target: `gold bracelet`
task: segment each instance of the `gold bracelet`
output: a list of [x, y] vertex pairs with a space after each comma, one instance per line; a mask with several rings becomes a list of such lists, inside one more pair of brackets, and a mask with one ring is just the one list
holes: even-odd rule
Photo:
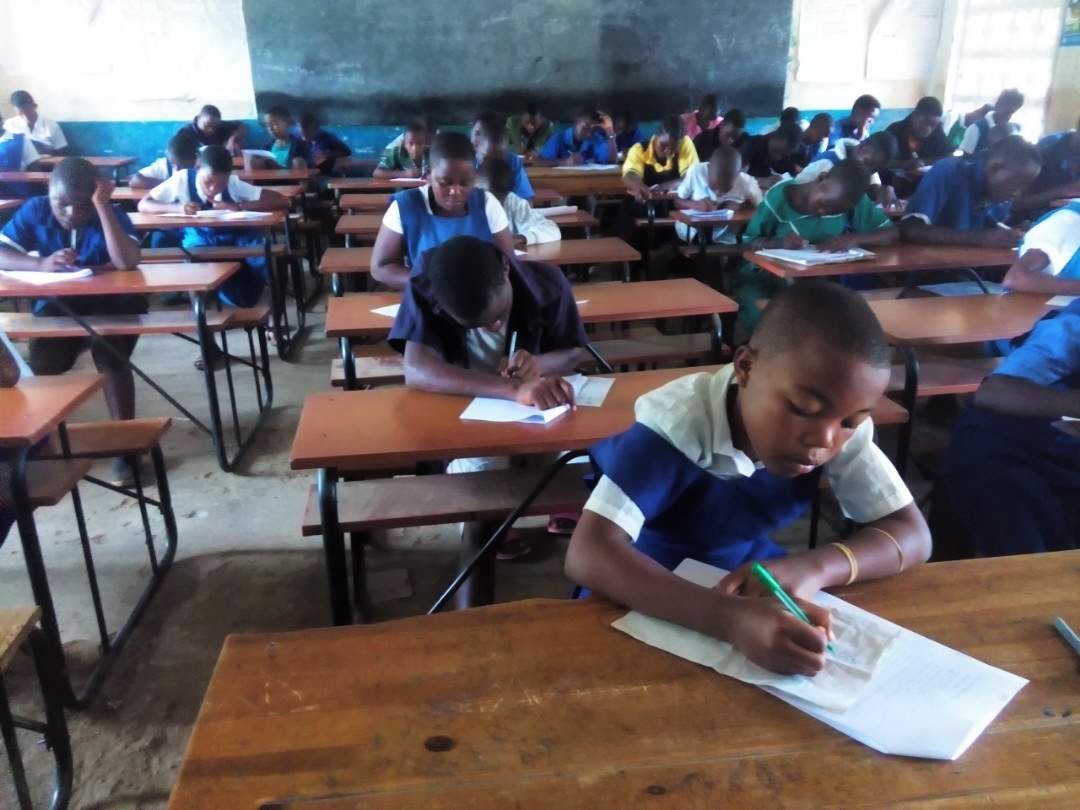
[[857, 579], [858, 573], [858, 564], [854, 554], [849, 547], [842, 543], [838, 542], [829, 543], [830, 546], [835, 548], [843, 554], [849, 563], [850, 569], [850, 575], [845, 585], [850, 585]]
[[898, 574], [904, 571], [906, 562], [904, 552], [901, 545], [894, 536], [884, 530], [874, 526], [867, 526], [863, 528], [867, 530], [875, 531], [886, 536], [894, 544], [899, 556], [899, 568], [897, 572]]

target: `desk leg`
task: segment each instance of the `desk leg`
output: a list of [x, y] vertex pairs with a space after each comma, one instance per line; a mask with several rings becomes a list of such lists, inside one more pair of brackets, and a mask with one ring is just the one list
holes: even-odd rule
[[650, 268], [652, 251], [654, 243], [656, 210], [654, 202], [650, 200], [646, 203], [647, 229], [643, 255], [643, 271], [642, 280], [648, 280]]
[[295, 259], [292, 247], [292, 239], [288, 216], [286, 216], [283, 227], [287, 262], [294, 292], [295, 309], [297, 318], [297, 341], [300, 334], [304, 329], [306, 322], [306, 292], [301, 262]]
[[352, 611], [349, 588], [344, 538], [339, 523], [337, 496], [337, 474], [335, 470], [323, 467], [317, 474], [317, 486], [323, 537], [332, 621], [336, 625], [352, 624]]
[[334, 297], [342, 297], [344, 293], [341, 274], [335, 272], [331, 274], [331, 292]]
[[345, 390], [355, 390], [356, 383], [355, 360], [348, 337], [341, 337], [339, 340], [339, 350], [342, 363], [345, 382]]
[[919, 368], [919, 364], [914, 349], [908, 346], [899, 346], [898, 348], [904, 360], [905, 370], [905, 379], [901, 402], [902, 406], [908, 411], [908, 421], [899, 427], [897, 447], [896, 467], [901, 476], [905, 476], [915, 418], [915, 408], [917, 400]]
[[283, 285], [279, 284], [279, 275], [273, 259], [272, 250], [272, 230], [267, 228], [264, 232], [264, 254], [268, 270], [270, 286], [273, 330], [278, 353], [281, 360], [286, 360], [290, 349], [287, 318], [285, 311], [286, 304], [284, 300]]
[[219, 400], [216, 385], [216, 377], [210, 352], [214, 338], [207, 325], [206, 315], [207, 293], [200, 291], [193, 295], [193, 308], [196, 320], [197, 334], [201, 355], [211, 423], [211, 434], [220, 468], [227, 473], [230, 469], [223, 432]]
[[15, 722], [11, 712], [2, 673], [0, 673], [0, 734], [3, 740], [9, 762], [17, 800], [20, 810], [33, 810], [33, 804], [17, 739]]

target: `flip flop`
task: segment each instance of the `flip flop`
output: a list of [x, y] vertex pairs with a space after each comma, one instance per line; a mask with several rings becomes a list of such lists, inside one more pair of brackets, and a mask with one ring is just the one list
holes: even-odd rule
[[532, 546], [528, 539], [519, 531], [511, 528], [502, 539], [499, 544], [496, 555], [497, 561], [514, 561], [526, 556], [532, 551]]
[[577, 523], [580, 518], [580, 513], [562, 513], [560, 514], [550, 515], [546, 533], [557, 536], [568, 536], [572, 534], [576, 527]]

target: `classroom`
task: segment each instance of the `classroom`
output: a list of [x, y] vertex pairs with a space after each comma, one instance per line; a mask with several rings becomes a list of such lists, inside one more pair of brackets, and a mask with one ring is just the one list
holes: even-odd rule
[[1080, 0], [639, 0], [498, 2], [215, 0], [39, 0], [0, 11], [0, 810], [357, 810], [361, 808], [1080, 807], [1080, 145]]

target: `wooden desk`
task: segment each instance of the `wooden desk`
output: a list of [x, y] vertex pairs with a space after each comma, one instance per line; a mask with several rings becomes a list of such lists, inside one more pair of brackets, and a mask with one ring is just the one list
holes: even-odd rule
[[604, 600], [532, 600], [363, 626], [227, 638], [190, 740], [170, 805], [173, 810], [271, 807], [296, 810], [432, 810], [505, 808], [755, 807], [1066, 807], [1080, 803], [1075, 752], [1080, 744], [1080, 682], [1075, 655], [1048, 624], [1054, 614], [1080, 626], [1080, 551], [928, 564], [894, 579], [837, 589], [844, 599], [962, 652], [1031, 680], [956, 763], [880, 755], [758, 689], [642, 644], [609, 626], [626, 611]]
[[346, 191], [391, 193], [402, 190], [403, 188], [418, 187], [425, 184], [425, 180], [417, 178], [405, 178], [399, 179], [367, 177], [365, 178], [331, 178], [328, 182], [328, 186], [340, 192]]
[[48, 185], [52, 173], [48, 171], [0, 171], [0, 183], [20, 183]]
[[[108, 169], [117, 181], [121, 178], [128, 166], [134, 163], [137, 158], [133, 156], [78, 156], [98, 169]], [[49, 172], [67, 156], [44, 156], [35, 161], [35, 165], [40, 165]]]
[[559, 201], [562, 199], [562, 195], [554, 189], [546, 188], [534, 188], [534, 195], [532, 199], [532, 203], [534, 207], [542, 207], [550, 205]]
[[22, 199], [0, 199], [0, 213], [6, 213], [14, 211], [26, 201]]
[[579, 209], [579, 210], [563, 214], [546, 217], [561, 228], [587, 228], [598, 227], [600, 223], [592, 214], [585, 210]]
[[258, 218], [231, 220], [208, 217], [186, 216], [169, 216], [136, 212], [129, 215], [132, 225], [139, 231], [166, 230], [175, 230], [193, 227], [227, 230], [246, 229], [272, 229], [284, 226], [287, 215], [284, 211], [263, 212]]
[[[881, 324], [889, 341], [900, 351], [905, 363], [905, 383], [900, 403], [912, 414], [918, 388], [919, 366], [914, 347], [920, 346], [965, 344], [1012, 339], [1027, 333], [1048, 310], [1048, 295], [1012, 293], [1004, 295], [941, 296], [871, 301], [870, 305]], [[898, 438], [897, 465], [903, 474], [914, 423], [913, 417], [901, 430]]]
[[359, 214], [348, 214], [340, 216], [335, 226], [335, 233], [349, 237], [354, 237], [367, 240], [374, 240], [378, 233], [383, 217], [383, 213], [363, 213]]
[[[115, 202], [137, 202], [147, 195], [153, 189], [133, 188], [129, 186], [117, 186], [110, 197]], [[302, 185], [294, 185], [262, 186], [262, 188], [274, 191], [289, 199], [293, 199], [302, 194], [304, 190]]]
[[526, 165], [526, 171], [530, 179], [539, 178], [550, 178], [569, 177], [573, 178], [606, 177], [622, 177], [622, 170], [620, 166], [608, 169], [595, 169], [591, 170], [573, 167], [569, 167], [534, 165]]
[[241, 180], [258, 185], [277, 184], [294, 184], [299, 183], [304, 185], [318, 174], [318, 169], [312, 168], [308, 169], [267, 169], [236, 172]]
[[[382, 211], [373, 214], [369, 207], [365, 213], [341, 215], [336, 223], [335, 232], [340, 235], [350, 236], [373, 241], [378, 234], [384, 215]], [[578, 210], [570, 213], [553, 216], [549, 219], [561, 227], [573, 227], [590, 228], [600, 225], [597, 219], [587, 211]], [[634, 261], [641, 257], [620, 240], [614, 239], [626, 247], [618, 251], [618, 257], [607, 261]], [[551, 242], [538, 245], [529, 246], [527, 250], [530, 254], [552, 245], [560, 244], [560, 242]], [[351, 198], [380, 197], [383, 195], [347, 195]], [[612, 241], [608, 246], [615, 245]]]
[[352, 212], [383, 212], [389, 207], [392, 196], [390, 193], [350, 193], [341, 195], [339, 202], [340, 209]]
[[625, 185], [620, 174], [594, 173], [574, 173], [566, 172], [562, 175], [543, 177], [544, 187], [552, 190], [564, 197], [593, 196], [622, 196], [627, 193]]
[[1010, 266], [1016, 259], [1016, 252], [1006, 248], [989, 248], [958, 246], [938, 246], [901, 244], [892, 246], [871, 248], [877, 256], [867, 260], [805, 267], [764, 257], [754, 251], [744, 252], [744, 258], [764, 270], [785, 279], [924, 271], [931, 270], [957, 270], [971, 268], [990, 268]]
[[99, 374], [78, 374], [71, 373], [57, 376], [35, 376], [21, 380], [17, 386], [12, 388], [0, 388], [0, 448], [29, 448], [54, 431], [64, 420], [102, 387], [104, 377]]

